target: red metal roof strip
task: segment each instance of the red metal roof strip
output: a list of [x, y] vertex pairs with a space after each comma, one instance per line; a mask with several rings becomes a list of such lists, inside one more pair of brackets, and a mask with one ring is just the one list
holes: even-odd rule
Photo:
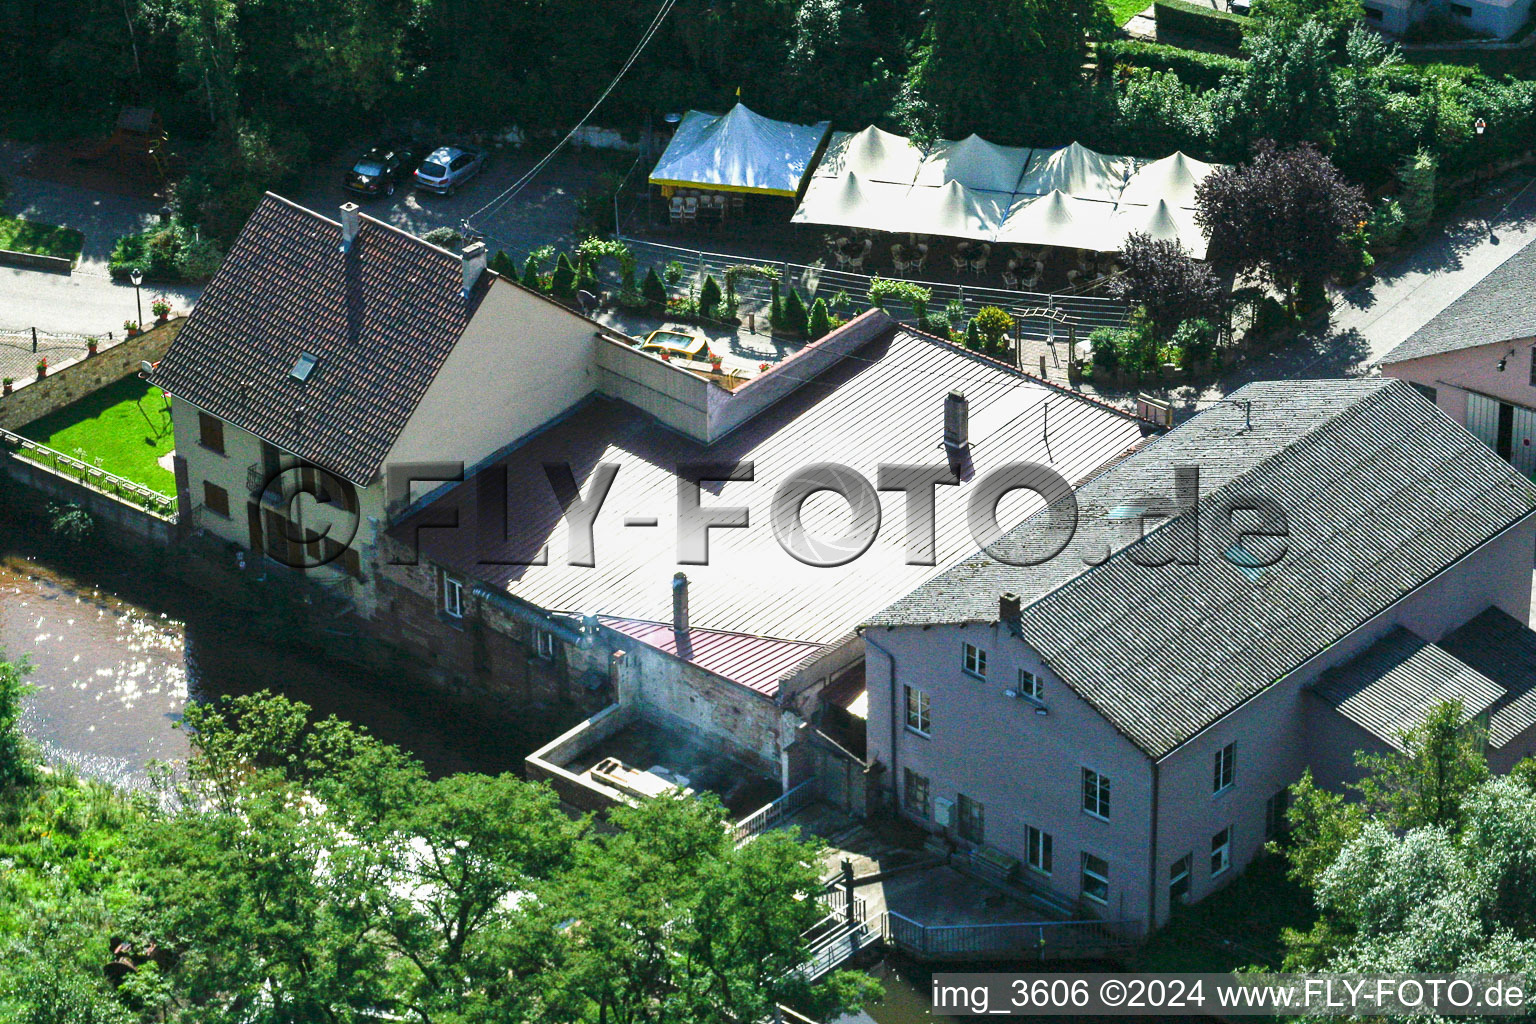
[[670, 624], [600, 615], [598, 620], [605, 626], [666, 653], [678, 657], [714, 674], [745, 686], [769, 698], [775, 697], [779, 689], [779, 679], [787, 670], [822, 648], [819, 644], [707, 629], [690, 629], [687, 634], [687, 650], [680, 653], [676, 633]]

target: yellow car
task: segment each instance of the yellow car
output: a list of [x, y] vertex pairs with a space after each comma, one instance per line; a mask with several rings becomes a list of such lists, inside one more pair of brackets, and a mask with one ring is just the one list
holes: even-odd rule
[[712, 362], [716, 357], [709, 348], [707, 340], [698, 336], [670, 329], [660, 329], [650, 333], [638, 348], [642, 351], [671, 358], [693, 360], [703, 362]]

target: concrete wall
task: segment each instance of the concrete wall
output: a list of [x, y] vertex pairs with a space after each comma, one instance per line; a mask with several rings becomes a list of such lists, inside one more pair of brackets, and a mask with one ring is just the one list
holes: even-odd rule
[[134, 338], [122, 341], [91, 356], [83, 355], [77, 359], [50, 365], [47, 376], [39, 379], [30, 374], [15, 381], [13, 394], [0, 398], [0, 428], [13, 430], [62, 408], [106, 386], [138, 372], [142, 361], [156, 362], [162, 357], [181, 328], [184, 318], [178, 318]]
[[626, 402], [648, 413], [664, 424], [702, 442], [709, 441], [709, 394], [711, 390], [724, 391], [705, 379], [615, 339], [605, 336], [597, 342], [595, 352], [598, 386], [603, 393]]
[[565, 307], [497, 277], [474, 316], [396, 442], [385, 463], [461, 461], [468, 470], [576, 404], [594, 389], [599, 377], [593, 366], [596, 325]]
[[687, 734], [705, 737], [727, 749], [732, 757], [782, 780], [784, 769], [783, 751], [792, 740], [793, 723], [786, 725], [786, 714], [774, 701], [749, 688], [721, 678], [645, 644], [611, 633], [626, 654], [624, 669], [620, 677], [619, 702], [625, 706]]
[[601, 812], [630, 801], [622, 792], [587, 777], [582, 777], [566, 770], [565, 766], [584, 750], [613, 736], [635, 721], [636, 717], [632, 710], [616, 704], [608, 706], [525, 758], [525, 778], [531, 782], [547, 781], [565, 803], [583, 811]]
[[[1536, 387], [1530, 383], [1534, 349], [1532, 339], [1495, 342], [1475, 348], [1383, 365], [1383, 375], [1437, 389], [1436, 404], [1454, 421], [1466, 425], [1466, 397], [1469, 389], [1518, 405], [1536, 408]], [[1499, 359], [1506, 359], [1506, 370], [1498, 371]], [[1513, 442], [1519, 446], [1523, 439], [1516, 437]]]
[[[971, 625], [867, 631], [866, 636], [869, 705], [868, 756], [886, 766], [883, 782], [899, 800], [906, 768], [928, 777], [931, 797], [954, 800], [962, 793], [985, 804], [985, 843], [1026, 861], [1026, 825], [1040, 828], [1054, 838], [1054, 871], [1049, 878], [1025, 870], [1030, 881], [1070, 899], [1079, 898], [1081, 854], [1089, 853], [1107, 860], [1110, 870], [1109, 902], [1096, 910], [1104, 917], [1144, 917], [1147, 898], [1151, 789], [1151, 762], [1094, 710], [1051, 674], [1023, 641], [995, 626]], [[931, 736], [924, 738], [903, 727], [902, 686], [909, 684], [930, 693], [932, 712]], [[1111, 785], [1110, 820], [1099, 820], [1083, 811], [1082, 769], [1087, 767], [1109, 777]], [[1016, 686], [1020, 667], [1044, 677], [1043, 704], [1003, 695]], [[967, 641], [988, 653], [988, 676], [984, 682], [962, 672], [962, 646]], [[895, 657], [894, 694], [890, 660], [881, 647]], [[934, 822], [918, 822], [935, 831]]]
[[0, 467], [11, 478], [60, 501], [78, 503], [100, 525], [114, 530], [135, 541], [145, 541], [161, 546], [168, 546], [178, 539], [177, 524], [90, 488], [76, 481], [27, 462], [4, 452], [0, 452]]

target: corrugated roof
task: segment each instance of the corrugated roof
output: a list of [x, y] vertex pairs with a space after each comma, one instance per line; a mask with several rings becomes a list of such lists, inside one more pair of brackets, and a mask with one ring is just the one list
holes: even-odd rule
[[1314, 692], [1337, 709], [1340, 714], [1395, 749], [1403, 750], [1401, 735], [1421, 724], [1430, 707], [1455, 699], [1463, 703], [1463, 722], [1483, 713], [1504, 696], [1506, 689], [1437, 645], [1428, 642], [1402, 627], [1396, 627], [1355, 659], [1324, 674], [1313, 687]]
[[1382, 361], [1383, 365], [1497, 343], [1536, 336], [1536, 239], [1512, 255], [1386, 355]]
[[779, 679], [797, 664], [822, 648], [819, 644], [715, 630], [691, 628], [681, 646], [672, 624], [609, 616], [599, 616], [600, 623], [623, 634], [721, 677], [743, 685], [769, 698], [775, 697], [779, 690]]
[[[941, 443], [943, 399], [952, 390], [964, 391], [969, 401], [974, 480], [996, 466], [1023, 461], [1047, 462], [1073, 482], [1141, 443], [1142, 427], [1135, 419], [948, 344], [903, 329], [892, 331], [812, 380], [710, 447], [667, 429], [630, 405], [596, 396], [504, 457], [514, 503], [506, 541], [471, 529], [422, 531], [421, 554], [545, 609], [665, 622], [671, 619], [671, 578], [680, 569], [690, 577], [690, 621], [701, 628], [827, 644], [843, 638], [870, 614], [976, 548], [966, 525], [965, 488], [937, 487], [937, 566], [906, 565], [906, 513], [900, 492], [882, 492], [883, 523], [877, 541], [860, 558], [834, 569], [803, 565], [781, 549], [772, 532], [770, 508], [775, 488], [796, 470], [821, 461], [847, 464], [873, 483], [880, 463], [945, 464]], [[755, 461], [756, 482], [705, 485], [705, 506], [747, 506], [750, 528], [710, 530], [710, 565], [678, 565], [676, 546], [677, 467], [698, 462]], [[620, 469], [597, 522], [595, 569], [567, 565], [567, 530], [542, 467], [548, 462], [569, 462], [584, 495], [597, 463], [614, 463]], [[393, 535], [409, 542], [415, 527], [456, 509], [460, 523], [475, 523], [476, 484], [472, 480], [395, 527]], [[814, 535], [831, 536], [847, 528], [845, 502], [823, 495], [806, 504], [806, 525]], [[528, 559], [548, 543], [550, 566], [494, 564]], [[626, 517], [654, 517], [657, 525], [625, 527]]]
[[1490, 710], [1488, 727], [1490, 744], [1497, 749], [1505, 746], [1536, 723], [1536, 632], [1501, 610], [1490, 608], [1440, 641], [1440, 646], [1479, 671], [1503, 688], [1504, 694]]
[[[1010, 591], [1024, 598], [1021, 635], [1059, 675], [1123, 733], [1155, 758], [1165, 754], [1536, 508], [1536, 487], [1401, 381], [1376, 379], [1347, 381], [1283, 381], [1249, 385], [1119, 464], [1077, 492], [1083, 523], [1066, 552], [1041, 566], [1016, 568], [980, 555], [965, 560], [871, 619], [886, 626], [997, 621], [999, 595]], [[1198, 564], [1149, 567], [1169, 541], [1191, 526], [1189, 514], [1174, 515], [1142, 542], [1110, 534], [1104, 515], [1124, 505], [1173, 512], [1173, 470], [1185, 464], [1200, 468], [1202, 546]], [[1226, 499], [1268, 499], [1284, 509], [1289, 530], [1285, 557], [1267, 569], [1233, 564], [1247, 559], [1217, 532], [1216, 503]], [[1039, 535], [1042, 519], [1038, 516], [1009, 536], [1019, 544]]]
[[[467, 301], [463, 296], [462, 258], [364, 215], [356, 240], [342, 252], [340, 224], [269, 193], [259, 204], [154, 375], [153, 382], [183, 400], [360, 485], [369, 484], [468, 323], [494, 275], [485, 272]], [[306, 381], [292, 373], [305, 353], [316, 358]]]

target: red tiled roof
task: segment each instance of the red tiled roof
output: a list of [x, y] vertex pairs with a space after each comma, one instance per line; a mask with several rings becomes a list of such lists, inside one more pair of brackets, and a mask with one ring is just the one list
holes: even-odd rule
[[680, 651], [676, 633], [670, 624], [599, 615], [602, 624], [647, 645], [680, 658], [714, 674], [745, 686], [770, 698], [777, 696], [781, 677], [822, 647], [818, 644], [709, 629], [690, 629], [687, 635], [685, 647]]
[[[365, 216], [350, 250], [342, 252], [340, 224], [269, 193], [257, 208], [154, 375], [154, 383], [184, 401], [362, 486], [370, 483], [468, 323], [494, 276], [486, 271], [467, 301], [463, 296], [461, 257]], [[318, 357], [312, 373], [303, 383], [290, 374], [302, 352]]]

